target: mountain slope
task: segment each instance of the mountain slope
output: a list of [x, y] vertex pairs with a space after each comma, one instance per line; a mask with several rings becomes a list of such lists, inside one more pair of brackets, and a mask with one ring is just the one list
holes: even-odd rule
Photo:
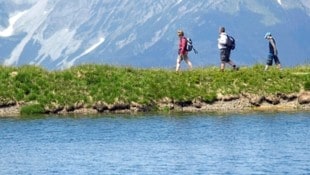
[[237, 41], [237, 49], [232, 53], [233, 60], [239, 64], [244, 65], [259, 63], [264, 63], [267, 52], [267, 43], [263, 37], [267, 31], [271, 31], [277, 40], [281, 60], [284, 65], [309, 64], [309, 58], [310, 48], [308, 42], [310, 27], [310, 0], [233, 0], [201, 0], [193, 1], [171, 0], [142, 1], [118, 0], [94, 0], [88, 1], [84, 0], [72, 1], [50, 0], [28, 0], [24, 1], [14, 0], [6, 1], [2, 0], [0, 8], [0, 59], [3, 64], [8, 65], [34, 64], [41, 65], [50, 69], [68, 68], [76, 64], [91, 63], [125, 65], [141, 67], [161, 67], [172, 68], [175, 64], [177, 45], [176, 29], [183, 28], [186, 35], [191, 37], [200, 54], [196, 55], [191, 54], [192, 60], [195, 66], [217, 65], [219, 61], [217, 48], [218, 26], [225, 26], [229, 34], [233, 35]]

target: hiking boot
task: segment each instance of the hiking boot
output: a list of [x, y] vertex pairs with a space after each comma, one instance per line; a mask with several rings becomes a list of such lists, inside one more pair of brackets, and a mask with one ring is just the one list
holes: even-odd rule
[[233, 66], [233, 70], [238, 71], [239, 69], [239, 67], [235, 66]]

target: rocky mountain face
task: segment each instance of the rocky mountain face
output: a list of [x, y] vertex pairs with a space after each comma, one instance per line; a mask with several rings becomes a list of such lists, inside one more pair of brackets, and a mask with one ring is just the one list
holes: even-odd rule
[[0, 0], [0, 62], [4, 65], [19, 65], [30, 64], [39, 65], [51, 69], [61, 69], [70, 67], [74, 65], [89, 63], [106, 64], [141, 67], [153, 67], [174, 68], [176, 59], [178, 39], [176, 35], [177, 29], [183, 29], [186, 36], [192, 38], [195, 47], [200, 53], [196, 55], [191, 53], [191, 58], [194, 66], [207, 66], [219, 64], [219, 59], [217, 46], [218, 30], [219, 26], [226, 26], [227, 32], [236, 38], [237, 47], [232, 54], [232, 58], [238, 65], [250, 65], [260, 63], [264, 64], [268, 53], [267, 42], [264, 38], [265, 32], [271, 32], [276, 39], [278, 47], [280, 60], [284, 66], [292, 66], [310, 63], [310, 48], [309, 44], [310, 33], [310, 0], [197, 0], [193, 1], [169, 0], [134, 1], [130, 0], [77, 0], [73, 1], [53, 0]]

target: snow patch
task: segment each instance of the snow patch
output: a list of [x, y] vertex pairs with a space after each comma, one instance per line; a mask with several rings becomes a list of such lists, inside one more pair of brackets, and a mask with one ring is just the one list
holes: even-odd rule
[[17, 21], [19, 19], [25, 15], [25, 17], [18, 24], [18, 26], [16, 23], [16, 31], [22, 31], [27, 33], [25, 37], [21, 39], [21, 41], [14, 49], [11, 53], [10, 57], [4, 60], [4, 65], [10, 66], [18, 63], [18, 61], [24, 49], [28, 42], [32, 40], [33, 39], [33, 35], [35, 34], [37, 30], [45, 20], [47, 16], [38, 16], [37, 13], [41, 13], [45, 8], [48, 0], [42, 0], [29, 9], [20, 13], [13, 18], [12, 22], [16, 22], [14, 24], [10, 24], [10, 26], [14, 26], [14, 25]]
[[91, 52], [97, 48], [99, 46], [105, 41], [105, 38], [101, 37], [98, 42], [94, 44], [94, 45], [90, 47], [86, 50], [84, 50], [86, 51], [82, 53], [81, 56], [83, 56]]
[[133, 33], [129, 35], [128, 38], [125, 39], [117, 42], [116, 45], [119, 49], [120, 49], [129, 44], [135, 40], [136, 40], [137, 36], [137, 35]]
[[14, 35], [14, 26], [17, 21], [24, 15], [29, 11], [27, 9], [26, 11], [18, 12], [18, 13], [14, 15], [9, 18], [9, 26], [5, 29], [2, 31], [0, 31], [0, 37], [9, 37], [13, 35]]
[[105, 38], [104, 37], [100, 37], [98, 42], [94, 44], [84, 51], [83, 53], [69, 61], [66, 60], [68, 59], [64, 59], [60, 64], [59, 62], [58, 66], [61, 66], [62, 69], [64, 69], [72, 67], [74, 65], [75, 61], [88, 54], [92, 52], [93, 51], [102, 44], [105, 40]]
[[153, 37], [152, 37], [151, 41], [150, 41], [146, 43], [144, 43], [144, 48], [145, 50], [151, 47], [159, 41], [165, 34], [168, 30], [169, 29], [169, 25], [167, 25], [161, 30], [157, 31]]
[[[78, 41], [74, 39], [75, 33], [76, 35], [76, 30], [70, 30], [66, 28], [63, 29], [56, 32], [50, 37], [44, 40], [41, 39], [43, 38], [38, 38], [38, 40], [41, 45], [41, 49], [39, 50], [39, 54], [38, 54], [41, 58], [40, 62], [37, 62], [40, 64], [45, 58], [49, 56], [50, 57], [52, 61], [54, 61], [61, 57], [64, 51], [66, 50], [67, 54], [71, 54], [79, 48], [81, 44], [81, 41]], [[70, 48], [70, 52], [66, 49], [69, 49], [68, 46], [70, 43], [72, 47], [73, 45], [75, 49]], [[34, 60], [38, 60], [38, 56], [37, 58]]]

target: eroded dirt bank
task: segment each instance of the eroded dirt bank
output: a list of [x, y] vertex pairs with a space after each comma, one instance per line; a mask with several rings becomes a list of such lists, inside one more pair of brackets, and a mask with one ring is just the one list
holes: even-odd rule
[[[305, 91], [305, 92], [293, 94], [278, 94], [271, 96], [262, 96], [254, 94], [244, 94], [228, 96], [223, 96], [219, 95], [217, 99], [211, 102], [203, 101], [199, 99], [194, 99], [191, 101], [175, 101], [168, 98], [164, 98], [147, 105], [143, 105], [133, 102], [131, 103], [117, 102], [113, 104], [108, 104], [101, 101], [94, 103], [91, 107], [87, 107], [82, 102], [78, 102], [74, 105], [70, 106], [63, 106], [55, 104], [54, 106], [45, 108], [45, 114], [58, 114], [62, 115], [73, 114], [89, 114], [112, 113], [129, 113], [157, 111], [194, 112], [222, 112], [226, 113], [233, 112], [260, 111], [310, 111], [310, 91]], [[0, 108], [0, 116], [5, 117], [10, 117], [19, 116], [21, 108], [25, 104], [18, 102], [11, 102], [5, 105], [3, 103]]]

